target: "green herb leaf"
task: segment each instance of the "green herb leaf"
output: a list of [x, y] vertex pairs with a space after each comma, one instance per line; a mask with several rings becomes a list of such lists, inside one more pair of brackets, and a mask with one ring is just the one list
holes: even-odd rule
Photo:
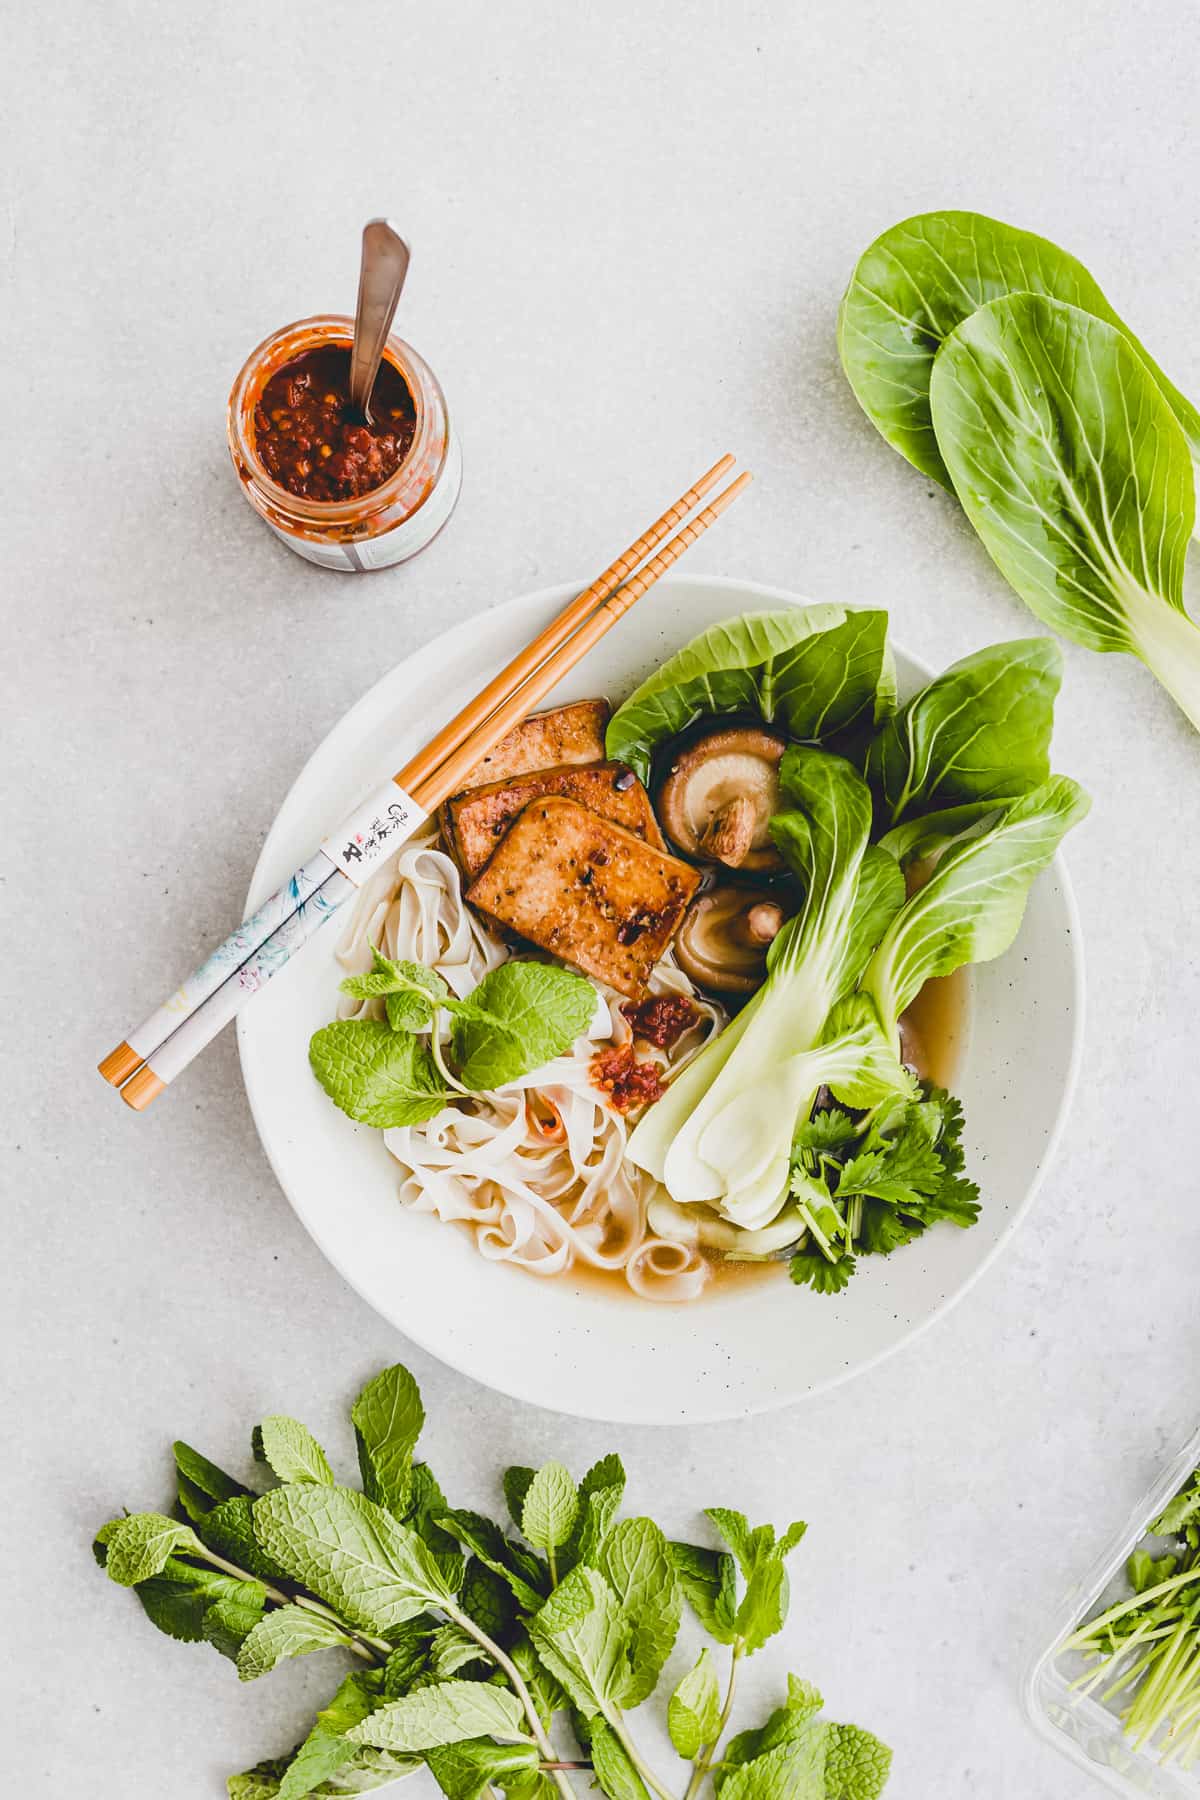
[[702, 1747], [714, 1743], [719, 1730], [721, 1710], [721, 1694], [711, 1653], [705, 1648], [695, 1666], [677, 1685], [668, 1704], [668, 1728], [672, 1743], [680, 1756], [689, 1761], [697, 1757]]
[[179, 1502], [193, 1524], [217, 1503], [250, 1492], [242, 1484], [180, 1439], [173, 1447], [178, 1479]]
[[247, 1492], [218, 1503], [196, 1523], [196, 1530], [205, 1545], [217, 1554], [243, 1568], [250, 1574], [269, 1582], [286, 1578], [286, 1572], [265, 1553], [255, 1537], [253, 1523], [253, 1497]]
[[831, 1723], [827, 1727], [824, 1800], [878, 1800], [888, 1781], [892, 1763], [892, 1750], [871, 1733], [853, 1725]]
[[412, 1500], [413, 1452], [426, 1418], [417, 1383], [407, 1369], [397, 1364], [383, 1370], [365, 1386], [352, 1406], [351, 1419], [355, 1429], [363, 1485], [368, 1497], [402, 1517], [406, 1513]]
[[535, 1611], [540, 1607], [549, 1584], [548, 1575], [538, 1559], [507, 1538], [496, 1524], [482, 1515], [463, 1509], [456, 1509], [445, 1514], [440, 1522], [488, 1568], [504, 1579], [521, 1606], [528, 1611]]
[[591, 1749], [594, 1772], [603, 1793], [611, 1800], [650, 1800], [647, 1790], [616, 1734], [605, 1720], [598, 1718], [593, 1722]]
[[236, 1662], [246, 1639], [264, 1617], [265, 1593], [252, 1592], [257, 1584], [239, 1583], [239, 1593], [216, 1598], [206, 1611], [203, 1623], [203, 1637], [224, 1656]]
[[242, 1644], [237, 1657], [238, 1674], [243, 1681], [251, 1680], [270, 1672], [282, 1661], [326, 1648], [347, 1646], [352, 1640], [335, 1622], [298, 1605], [287, 1605], [273, 1610], [259, 1619]]
[[611, 1452], [590, 1467], [579, 1484], [580, 1507], [574, 1531], [559, 1558], [560, 1569], [565, 1572], [581, 1561], [594, 1566], [599, 1549], [620, 1505], [626, 1482], [625, 1472], [619, 1456]]
[[[719, 1789], [726, 1774], [733, 1768], [745, 1764], [782, 1745], [808, 1737], [811, 1723], [821, 1711], [824, 1703], [820, 1692], [811, 1684], [789, 1674], [787, 1700], [773, 1712], [763, 1726], [738, 1733], [727, 1745], [720, 1766], [714, 1778]], [[827, 1741], [822, 1734], [822, 1744]]]
[[463, 1627], [452, 1621], [436, 1629], [429, 1641], [429, 1661], [432, 1674], [439, 1680], [445, 1680], [472, 1664], [487, 1663], [486, 1654], [478, 1643]]
[[282, 1482], [315, 1482], [334, 1485], [335, 1477], [322, 1448], [303, 1424], [284, 1415], [272, 1415], [262, 1421], [255, 1431], [253, 1441], [254, 1453], [257, 1459], [266, 1463]]
[[532, 1468], [521, 1466], [514, 1466], [506, 1469], [503, 1478], [503, 1490], [510, 1517], [514, 1526], [520, 1531], [524, 1501], [535, 1472]]
[[279, 1800], [297, 1800], [323, 1788], [341, 1771], [352, 1766], [358, 1757], [358, 1748], [344, 1734], [369, 1714], [377, 1702], [366, 1676], [356, 1673], [345, 1677], [327, 1707], [320, 1711], [311, 1730], [287, 1766], [280, 1783]]
[[167, 1635], [184, 1642], [213, 1641], [205, 1622], [214, 1601], [233, 1601], [249, 1608], [262, 1609], [267, 1598], [261, 1582], [248, 1582], [171, 1557], [158, 1575], [139, 1582], [134, 1590], [149, 1620]]
[[525, 1496], [521, 1512], [521, 1528], [526, 1540], [536, 1548], [548, 1551], [556, 1550], [569, 1539], [577, 1518], [579, 1501], [575, 1484], [569, 1472], [561, 1463], [552, 1461], [542, 1466], [534, 1475]]
[[133, 1514], [112, 1523], [106, 1539], [107, 1551], [106, 1570], [110, 1578], [119, 1585], [132, 1586], [159, 1574], [177, 1549], [202, 1556], [204, 1546], [190, 1527], [166, 1516], [152, 1513]]
[[310, 1063], [317, 1079], [338, 1108], [359, 1122], [379, 1128], [411, 1126], [433, 1117], [452, 1096], [443, 1086], [428, 1049], [412, 1035], [395, 1031], [380, 1021], [350, 1020], [335, 1022], [316, 1031], [310, 1043]]
[[384, 1634], [431, 1606], [439, 1606], [453, 1597], [455, 1589], [420, 1538], [371, 1501], [348, 1489], [307, 1484], [282, 1487], [262, 1497], [254, 1506], [254, 1524], [260, 1543], [300, 1582], [352, 1624], [369, 1632]]
[[495, 1782], [509, 1791], [511, 1778], [538, 1770], [538, 1749], [532, 1744], [498, 1744], [487, 1737], [467, 1740], [429, 1750], [426, 1756], [428, 1766], [448, 1800], [481, 1800]]
[[453, 1016], [452, 1045], [460, 1080], [474, 1092], [500, 1088], [566, 1053], [589, 1026], [596, 1009], [596, 992], [588, 980], [561, 967], [511, 960], [491, 970]]
[[719, 1642], [731, 1645], [736, 1634], [736, 1565], [733, 1557], [726, 1553], [680, 1542], [670, 1542], [669, 1550], [682, 1590], [704, 1628]]
[[635, 1518], [618, 1522], [605, 1537], [597, 1556], [598, 1569], [619, 1602], [628, 1668], [618, 1697], [623, 1705], [638, 1706], [653, 1692], [678, 1634], [682, 1604], [680, 1588], [666, 1538], [658, 1526], [648, 1518]]
[[542, 1724], [548, 1728], [555, 1713], [568, 1707], [568, 1697], [562, 1686], [540, 1660], [526, 1631], [522, 1630], [511, 1650], [511, 1658], [521, 1672]]
[[[844, 1291], [856, 1271], [856, 1258], [850, 1254], [844, 1254], [832, 1261], [818, 1248], [805, 1248], [793, 1254], [789, 1261], [789, 1277], [796, 1285], [809, 1287], [818, 1294], [831, 1295]], [[911, 1232], [902, 1241], [910, 1241]]]
[[448, 986], [437, 971], [413, 961], [389, 959], [373, 946], [373, 967], [370, 973], [348, 977], [340, 983], [341, 991], [360, 999], [386, 997], [388, 1024], [395, 1031], [420, 1031], [430, 1024], [435, 1006], [451, 995]]
[[528, 1629], [539, 1658], [562, 1685], [574, 1704], [589, 1717], [620, 1701], [628, 1679], [627, 1644], [620, 1603], [605, 1579], [596, 1571], [581, 1564], [569, 1573], [529, 1622]]
[[353, 1741], [395, 1751], [413, 1752], [494, 1733], [519, 1738], [525, 1735], [522, 1705], [508, 1689], [471, 1681], [448, 1680], [383, 1705], [346, 1735]]
[[819, 1726], [804, 1737], [783, 1744], [728, 1773], [717, 1789], [722, 1800], [825, 1800], [826, 1790], [824, 1772], [824, 1727]]

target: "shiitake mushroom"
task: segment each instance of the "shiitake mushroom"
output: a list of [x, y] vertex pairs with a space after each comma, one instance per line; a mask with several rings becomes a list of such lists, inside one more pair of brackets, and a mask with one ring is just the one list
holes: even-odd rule
[[723, 726], [698, 737], [674, 757], [659, 792], [657, 812], [665, 832], [679, 850], [693, 859], [758, 874], [780, 871], [784, 865], [769, 836], [769, 820], [779, 808], [779, 765], [787, 746], [784, 738], [760, 726]]
[[769, 890], [721, 884], [693, 899], [676, 935], [674, 946], [678, 962], [687, 975], [706, 990], [728, 994], [750, 994], [764, 979], [767, 950], [787, 919], [784, 908]]

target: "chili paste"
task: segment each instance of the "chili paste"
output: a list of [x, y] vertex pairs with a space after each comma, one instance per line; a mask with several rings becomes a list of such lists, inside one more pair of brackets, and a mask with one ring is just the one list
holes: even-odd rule
[[350, 351], [332, 344], [303, 354], [276, 372], [267, 383], [254, 410], [255, 448], [270, 478], [294, 496], [318, 502], [335, 502], [355, 498], [380, 486], [398, 469], [412, 444], [416, 425], [414, 401], [402, 374], [385, 359], [381, 362], [370, 399], [371, 425], [367, 425], [351, 403], [349, 391]]

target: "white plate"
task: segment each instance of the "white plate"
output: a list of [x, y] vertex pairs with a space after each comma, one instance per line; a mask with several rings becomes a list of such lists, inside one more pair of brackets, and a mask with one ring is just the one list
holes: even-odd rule
[[[239, 1018], [239, 1048], [250, 1103], [266, 1153], [296, 1212], [329, 1260], [373, 1307], [416, 1343], [467, 1375], [520, 1399], [580, 1416], [622, 1422], [694, 1422], [746, 1416], [797, 1400], [865, 1369], [910, 1339], [962, 1295], [1007, 1240], [1027, 1211], [1059, 1131], [1074, 1083], [1082, 1022], [1082, 963], [1078, 921], [1065, 871], [1059, 859], [1034, 886], [1019, 940], [1006, 957], [974, 972], [972, 1038], [956, 1084], [966, 1109], [969, 1170], [983, 1187], [983, 1217], [967, 1232], [941, 1224], [890, 1258], [866, 1257], [845, 1294], [832, 1299], [795, 1289], [784, 1276], [731, 1285], [691, 1306], [656, 1305], [488, 1264], [460, 1230], [400, 1209], [396, 1169], [377, 1132], [352, 1123], [331, 1104], [310, 1075], [306, 1050], [311, 1033], [334, 1015], [338, 974], [333, 954], [342, 924], [327, 925]], [[379, 681], [331, 731], [293, 785], [266, 840], [250, 889], [248, 911], [285, 878], [353, 805], [406, 759], [578, 590], [564, 586], [513, 600], [448, 631]], [[711, 623], [750, 610], [802, 603], [793, 595], [739, 580], [665, 578], [553, 694], [554, 702], [604, 693], [616, 702], [670, 653]], [[902, 693], [929, 674], [914, 659], [897, 654]]]

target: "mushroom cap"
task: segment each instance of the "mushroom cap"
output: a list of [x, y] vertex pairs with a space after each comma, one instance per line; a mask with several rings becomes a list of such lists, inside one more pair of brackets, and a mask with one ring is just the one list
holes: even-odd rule
[[678, 848], [695, 859], [762, 873], [784, 866], [769, 834], [770, 819], [779, 808], [779, 765], [786, 748], [786, 739], [760, 726], [734, 726], [708, 731], [675, 758], [658, 795], [658, 809], [664, 830]]
[[785, 921], [785, 911], [778, 901], [761, 890], [728, 884], [699, 895], [692, 901], [677, 934], [674, 946], [678, 962], [687, 975], [709, 991], [746, 995], [760, 986], [765, 976], [767, 950]]

